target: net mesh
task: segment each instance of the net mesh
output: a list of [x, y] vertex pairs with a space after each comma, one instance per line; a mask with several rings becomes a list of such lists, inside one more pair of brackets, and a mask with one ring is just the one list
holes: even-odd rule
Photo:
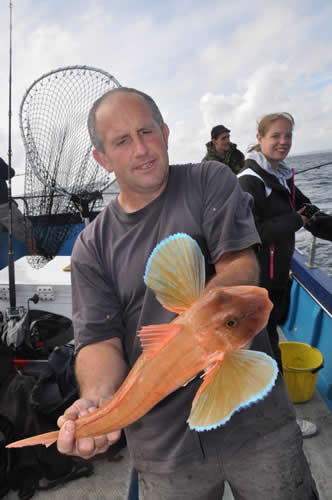
[[25, 214], [32, 223], [34, 239], [37, 243], [37, 255], [29, 256], [28, 260], [32, 266], [38, 268], [58, 254], [65, 240], [78, 231], [77, 222], [102, 206], [102, 193], [113, 181], [109, 174], [94, 159], [91, 153], [92, 147], [87, 128], [87, 118], [90, 109], [95, 100], [108, 91], [120, 85], [114, 77], [100, 69], [84, 66], [72, 66], [55, 70], [42, 76], [29, 87], [23, 98], [20, 109], [20, 126], [26, 154], [25, 182], [24, 195]]

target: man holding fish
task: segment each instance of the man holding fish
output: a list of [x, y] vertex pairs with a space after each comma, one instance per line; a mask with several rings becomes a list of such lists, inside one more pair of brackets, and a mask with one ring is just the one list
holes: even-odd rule
[[139, 500], [215, 500], [222, 498], [225, 479], [229, 483], [236, 500], [312, 500], [319, 497], [302, 449], [302, 437], [296, 422], [294, 410], [276, 366], [265, 330], [271, 306], [265, 290], [257, 287], [259, 271], [254, 251], [260, 242], [251, 213], [251, 198], [240, 189], [236, 177], [227, 167], [211, 161], [202, 165], [169, 165], [167, 153], [169, 130], [153, 100], [141, 91], [122, 87], [110, 91], [97, 101], [90, 112], [88, 124], [96, 160], [117, 178], [121, 193], [78, 237], [72, 256], [73, 320], [77, 352], [76, 372], [81, 398], [71, 406], [59, 420], [60, 431], [26, 444], [50, 444], [56, 440], [60, 452], [88, 458], [103, 452], [118, 439], [124, 426], [133, 463], [139, 474]]

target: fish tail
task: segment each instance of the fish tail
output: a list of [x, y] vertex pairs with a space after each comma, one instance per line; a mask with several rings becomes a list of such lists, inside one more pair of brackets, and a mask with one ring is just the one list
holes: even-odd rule
[[6, 444], [6, 448], [21, 448], [27, 446], [32, 446], [42, 444], [46, 447], [50, 446], [57, 441], [59, 431], [53, 431], [51, 432], [50, 432], [34, 436], [11, 443], [7, 445]]

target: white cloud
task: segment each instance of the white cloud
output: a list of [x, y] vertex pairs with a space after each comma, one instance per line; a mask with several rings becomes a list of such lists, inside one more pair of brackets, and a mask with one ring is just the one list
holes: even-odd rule
[[232, 136], [232, 140], [237, 143], [244, 152], [248, 145], [254, 143], [256, 131], [255, 132], [256, 120], [266, 114], [275, 111], [284, 111], [289, 109], [290, 105], [290, 100], [288, 96], [288, 69], [286, 65], [271, 64], [258, 68], [247, 80], [245, 84], [246, 91], [242, 93], [234, 94], [227, 96], [223, 94], [217, 95], [210, 93], [203, 95], [200, 101], [200, 107], [204, 125], [203, 130], [208, 138], [211, 128], [216, 124], [221, 123], [230, 128]]
[[[330, 148], [331, 126], [331, 95], [332, 49], [330, 26], [332, 3], [309, 0], [279, 1], [277, 5], [270, 5], [261, 0], [230, 2], [188, 0], [181, 2], [171, 0], [165, 4], [149, 1], [139, 4], [130, 0], [122, 2], [95, 0], [75, 0], [66, 4], [61, 2], [37, 3], [33, 0], [14, 2], [13, 31], [13, 160], [17, 171], [24, 167], [24, 154], [17, 117], [20, 103], [26, 89], [44, 73], [62, 66], [82, 64], [98, 67], [113, 74], [122, 84], [139, 88], [151, 94], [156, 100], [171, 129], [170, 144], [170, 159], [174, 162], [199, 161], [204, 155], [211, 127], [217, 123], [225, 123], [232, 131], [232, 138], [242, 150], [254, 141], [256, 120], [265, 113], [277, 110], [286, 110], [294, 114], [296, 122], [293, 153]], [[0, 83], [0, 155], [6, 157], [8, 146], [8, 80], [2, 76]], [[0, 63], [4, 77], [8, 64], [8, 10], [3, 4], [0, 19]]]

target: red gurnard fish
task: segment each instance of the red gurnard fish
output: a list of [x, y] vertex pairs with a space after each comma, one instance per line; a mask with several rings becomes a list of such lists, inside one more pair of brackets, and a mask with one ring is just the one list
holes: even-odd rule
[[[100, 435], [126, 427], [143, 416], [165, 397], [182, 386], [202, 372], [204, 378], [194, 398], [188, 421], [190, 428], [200, 431], [211, 429], [226, 423], [235, 412], [263, 398], [272, 389], [278, 374], [276, 362], [266, 354], [247, 349], [255, 335], [266, 326], [272, 306], [265, 289], [253, 286], [217, 287], [205, 293], [205, 264], [203, 255], [197, 243], [189, 236], [183, 233], [177, 233], [167, 238], [157, 245], [147, 262], [144, 280], [147, 286], [154, 291], [159, 302], [167, 309], [180, 314], [168, 324], [159, 324], [142, 327], [139, 333], [143, 351], [120, 387], [108, 402], [88, 415], [76, 419], [75, 438]], [[7, 447], [20, 447], [39, 444], [49, 446], [57, 440], [58, 430], [12, 443]]]

